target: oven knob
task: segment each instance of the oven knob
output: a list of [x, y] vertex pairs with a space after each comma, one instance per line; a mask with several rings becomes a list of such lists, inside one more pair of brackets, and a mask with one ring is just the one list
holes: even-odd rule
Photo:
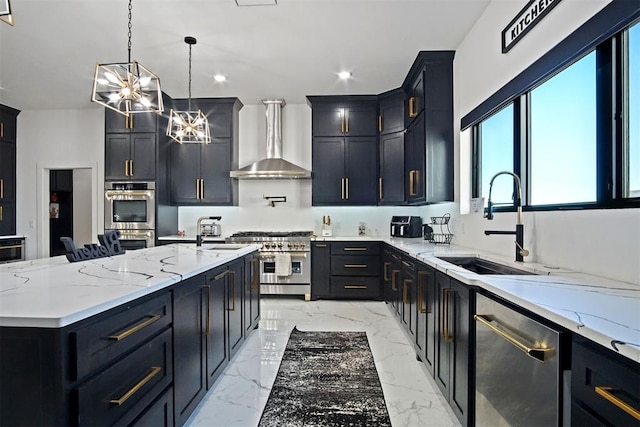
[[283, 246], [283, 243], [281, 242], [280, 241], [277, 245], [280, 250]]
[[287, 249], [291, 249], [293, 245], [291, 243], [287, 243]]

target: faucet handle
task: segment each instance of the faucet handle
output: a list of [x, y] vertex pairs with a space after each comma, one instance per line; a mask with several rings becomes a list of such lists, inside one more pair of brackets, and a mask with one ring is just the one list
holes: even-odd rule
[[514, 242], [519, 249], [520, 254], [524, 257], [529, 256], [530, 252], [526, 249], [525, 249], [516, 241], [514, 241]]

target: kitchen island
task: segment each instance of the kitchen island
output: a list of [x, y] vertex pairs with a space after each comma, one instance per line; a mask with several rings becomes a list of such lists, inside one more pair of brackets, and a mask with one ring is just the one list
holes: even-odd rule
[[230, 249], [214, 245], [197, 246], [178, 244], [127, 252], [122, 255], [73, 263], [62, 257], [20, 262], [0, 266], [0, 425], [101, 425], [141, 423], [156, 425], [173, 425], [182, 424], [223, 370], [259, 321], [259, 293], [255, 291], [255, 244]]

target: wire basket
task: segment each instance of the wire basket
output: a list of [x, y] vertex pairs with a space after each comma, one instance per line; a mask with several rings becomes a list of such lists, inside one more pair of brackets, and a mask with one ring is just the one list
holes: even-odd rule
[[431, 233], [428, 240], [430, 243], [439, 244], [450, 244], [453, 237], [453, 235], [450, 231], [449, 227], [449, 223], [451, 216], [449, 213], [445, 213], [443, 216], [435, 217], [431, 217], [431, 225], [437, 225], [440, 229], [440, 233]]

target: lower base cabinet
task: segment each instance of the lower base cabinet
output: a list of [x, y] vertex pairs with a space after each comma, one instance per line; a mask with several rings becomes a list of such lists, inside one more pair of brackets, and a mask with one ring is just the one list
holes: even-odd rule
[[640, 426], [640, 367], [624, 357], [582, 338], [574, 337], [572, 349], [571, 402], [571, 424], [575, 426]]
[[436, 288], [438, 328], [438, 333], [435, 350], [436, 350], [434, 376], [438, 386], [449, 403], [454, 413], [463, 426], [474, 425], [469, 415], [473, 410], [473, 395], [470, 391], [474, 386], [472, 378], [474, 378], [470, 357], [471, 346], [474, 341], [475, 329], [472, 323], [472, 310], [475, 310], [474, 293], [464, 284], [440, 272], [436, 272]]
[[380, 267], [380, 243], [376, 242], [312, 242], [312, 295], [313, 299], [322, 298], [341, 298], [375, 300], [381, 298]]

